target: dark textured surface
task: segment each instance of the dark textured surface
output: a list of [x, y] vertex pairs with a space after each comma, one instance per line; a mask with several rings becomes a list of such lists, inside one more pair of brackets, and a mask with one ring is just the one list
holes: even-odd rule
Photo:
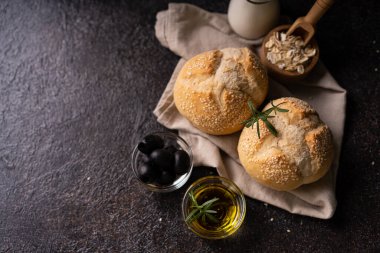
[[[132, 176], [130, 165], [130, 154], [133, 146], [141, 136], [150, 131], [162, 129], [151, 113], [169, 79], [179, 57], [160, 46], [154, 35], [155, 13], [167, 7], [167, 1], [19, 1], [7, 0], [0, 3], [0, 252], [51, 252], [55, 251], [106, 252], [262, 252], [329, 252], [333, 251], [374, 252], [380, 250], [379, 97], [380, 4], [378, 0], [358, 1], [339, 1], [320, 22], [317, 37], [321, 50], [321, 58], [339, 83], [348, 90], [347, 118], [337, 188], [338, 208], [334, 217], [327, 221], [294, 215], [251, 199], [248, 200], [248, 213], [243, 227], [231, 238], [219, 241], [211, 241], [200, 239], [187, 230], [180, 214], [180, 203], [185, 189], [169, 194], [156, 194], [144, 190]], [[282, 13], [295, 17], [305, 13], [314, 1], [287, 0], [282, 2]], [[200, 0], [192, 2], [208, 10], [226, 12], [229, 1], [212, 1]], [[199, 168], [191, 180], [214, 171]]]

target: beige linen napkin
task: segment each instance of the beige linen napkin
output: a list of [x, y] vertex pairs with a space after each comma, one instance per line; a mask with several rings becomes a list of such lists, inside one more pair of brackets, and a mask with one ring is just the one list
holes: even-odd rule
[[321, 118], [331, 129], [333, 136], [336, 153], [332, 167], [329, 173], [317, 182], [303, 186], [293, 191], [285, 192], [276, 191], [261, 185], [249, 177], [240, 163], [237, 152], [237, 145], [240, 132], [226, 136], [214, 136], [206, 134], [193, 127], [190, 122], [180, 115], [173, 102], [172, 89], [178, 74], [186, 60], [199, 53], [214, 49], [220, 49], [228, 47], [240, 47], [260, 45], [261, 40], [251, 41], [240, 38], [231, 30], [225, 14], [211, 13], [189, 4], [169, 4], [168, 10], [157, 13], [156, 35], [162, 45], [182, 57], [175, 69], [171, 78], [154, 112], [157, 117], [158, 122], [171, 129], [177, 129], [180, 136], [190, 143], [194, 154], [194, 164], [216, 167], [220, 175], [232, 179], [246, 195], [284, 209], [290, 212], [325, 219], [332, 217], [336, 208], [335, 185], [344, 126], [346, 97], [346, 91], [339, 86], [323, 65], [319, 63], [316, 68], [307, 79], [296, 83], [280, 84], [270, 79], [269, 99], [285, 96], [293, 96], [307, 101], [318, 111]]

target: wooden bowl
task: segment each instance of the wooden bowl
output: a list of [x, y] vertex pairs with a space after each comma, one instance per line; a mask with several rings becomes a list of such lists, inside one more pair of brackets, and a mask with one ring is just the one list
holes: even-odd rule
[[300, 80], [306, 77], [310, 73], [317, 63], [319, 59], [319, 48], [317, 42], [313, 37], [309, 43], [312, 47], [316, 49], [316, 53], [311, 59], [304, 69], [304, 73], [301, 74], [295, 71], [293, 72], [283, 70], [278, 67], [270, 62], [269, 61], [266, 56], [267, 52], [267, 48], [264, 47], [266, 43], [272, 35], [276, 32], [285, 32], [289, 29], [291, 25], [282, 25], [275, 28], [267, 34], [263, 41], [262, 46], [259, 52], [260, 57], [261, 61], [266, 68], [270, 76], [276, 80], [283, 82], [290, 82]]

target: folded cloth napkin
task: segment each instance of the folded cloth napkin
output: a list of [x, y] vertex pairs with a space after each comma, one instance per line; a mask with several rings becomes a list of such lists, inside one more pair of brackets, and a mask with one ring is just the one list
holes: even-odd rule
[[216, 167], [220, 175], [228, 178], [235, 182], [246, 195], [284, 209], [290, 212], [325, 219], [332, 217], [336, 208], [335, 185], [344, 127], [346, 98], [346, 91], [341, 87], [337, 83], [322, 64], [318, 63], [315, 70], [304, 80], [292, 83], [282, 84], [270, 79], [269, 99], [286, 96], [293, 96], [305, 100], [317, 110], [321, 118], [331, 128], [335, 150], [335, 158], [329, 173], [317, 182], [299, 187], [295, 190], [284, 192], [276, 191], [261, 185], [249, 176], [241, 165], [237, 153], [237, 145], [240, 132], [225, 136], [214, 136], [206, 134], [193, 127], [191, 123], [179, 114], [173, 101], [172, 90], [178, 74], [186, 60], [199, 53], [214, 49], [220, 49], [228, 47], [249, 47], [260, 46], [261, 40], [250, 41], [241, 38], [234, 33], [230, 27], [225, 14], [211, 13], [189, 4], [169, 4], [169, 9], [158, 13], [155, 29], [157, 38], [162, 45], [182, 57], [177, 65], [169, 82], [154, 112], [157, 117], [158, 122], [170, 129], [177, 129], [180, 135], [191, 145], [194, 155], [194, 166], [200, 165]]

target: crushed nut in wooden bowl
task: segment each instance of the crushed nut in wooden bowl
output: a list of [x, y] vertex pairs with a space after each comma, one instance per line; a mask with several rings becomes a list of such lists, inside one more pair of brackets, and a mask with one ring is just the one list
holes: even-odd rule
[[307, 76], [317, 63], [319, 58], [319, 49], [315, 39], [312, 39], [309, 44], [305, 45], [302, 37], [295, 35], [286, 36], [286, 32], [291, 25], [283, 25], [274, 29], [264, 38], [262, 47], [260, 51], [260, 56], [261, 60], [266, 67], [271, 76], [280, 81], [292, 81], [301, 79]]

